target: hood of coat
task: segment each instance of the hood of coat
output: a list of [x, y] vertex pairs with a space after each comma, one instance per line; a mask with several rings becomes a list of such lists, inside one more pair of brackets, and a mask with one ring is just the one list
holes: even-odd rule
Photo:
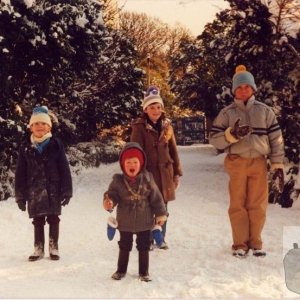
[[130, 149], [135, 149], [137, 150], [142, 154], [144, 162], [139, 173], [140, 174], [144, 169], [145, 171], [147, 160], [146, 155], [144, 151], [140, 145], [139, 143], [133, 142], [129, 142], [125, 144], [125, 145], [121, 151], [119, 155], [119, 163], [122, 171], [126, 176], [125, 170], [124, 172], [124, 167], [122, 163], [122, 157], [124, 153]]

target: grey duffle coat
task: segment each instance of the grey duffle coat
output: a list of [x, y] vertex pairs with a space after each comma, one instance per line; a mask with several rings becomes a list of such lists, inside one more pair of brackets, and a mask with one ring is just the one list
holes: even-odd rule
[[[144, 167], [137, 177], [135, 185], [130, 185], [134, 191], [138, 190], [139, 185], [141, 184], [139, 199], [135, 199], [124, 181], [129, 179], [125, 174], [115, 174], [106, 193], [107, 193], [109, 197], [117, 208], [117, 214], [118, 228], [120, 231], [131, 232], [135, 233], [149, 230], [154, 226], [154, 217], [159, 217], [166, 216], [167, 213], [163, 198], [151, 174]], [[126, 145], [135, 147], [143, 151], [137, 143], [129, 143]], [[125, 147], [119, 156], [121, 157], [123, 151], [129, 147]]]

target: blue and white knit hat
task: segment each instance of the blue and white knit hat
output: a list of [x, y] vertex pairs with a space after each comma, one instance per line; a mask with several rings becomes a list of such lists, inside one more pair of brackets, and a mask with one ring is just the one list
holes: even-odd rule
[[249, 72], [247, 70], [245, 66], [243, 65], [238, 65], [235, 70], [235, 75], [233, 76], [232, 83], [232, 93], [234, 94], [236, 89], [243, 84], [246, 84], [252, 87], [255, 92], [257, 89], [253, 75]]
[[154, 103], [160, 103], [164, 108], [164, 104], [162, 99], [160, 95], [160, 89], [155, 86], [150, 86], [147, 90], [143, 101], [142, 104], [143, 110], [144, 110], [150, 105]]
[[29, 126], [31, 126], [33, 123], [40, 122], [48, 124], [51, 128], [52, 126], [51, 117], [50, 119], [48, 108], [45, 106], [38, 106], [34, 108], [29, 122]]

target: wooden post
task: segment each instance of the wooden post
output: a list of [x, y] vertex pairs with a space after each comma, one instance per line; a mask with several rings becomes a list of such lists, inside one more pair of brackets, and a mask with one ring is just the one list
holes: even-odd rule
[[147, 57], [147, 82], [149, 88], [150, 86], [150, 54], [148, 54]]

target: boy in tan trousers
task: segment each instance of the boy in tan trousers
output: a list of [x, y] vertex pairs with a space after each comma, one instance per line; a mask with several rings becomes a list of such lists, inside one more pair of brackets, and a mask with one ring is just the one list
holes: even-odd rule
[[233, 77], [232, 92], [235, 97], [233, 103], [221, 110], [214, 122], [209, 137], [210, 143], [218, 149], [223, 150], [228, 153], [223, 164], [230, 178], [229, 183], [230, 205], [228, 211], [232, 229], [233, 243], [232, 247], [233, 255], [237, 257], [246, 257], [250, 248], [254, 256], [265, 256], [266, 252], [262, 248], [261, 233], [263, 229], [266, 217], [266, 211], [268, 203], [267, 156], [270, 160], [273, 179], [278, 182], [278, 187], [282, 190], [284, 182], [283, 167], [284, 150], [281, 129], [271, 108], [255, 99], [254, 92], [257, 90], [253, 75], [246, 70], [245, 66], [241, 65], [236, 68], [236, 72]]

